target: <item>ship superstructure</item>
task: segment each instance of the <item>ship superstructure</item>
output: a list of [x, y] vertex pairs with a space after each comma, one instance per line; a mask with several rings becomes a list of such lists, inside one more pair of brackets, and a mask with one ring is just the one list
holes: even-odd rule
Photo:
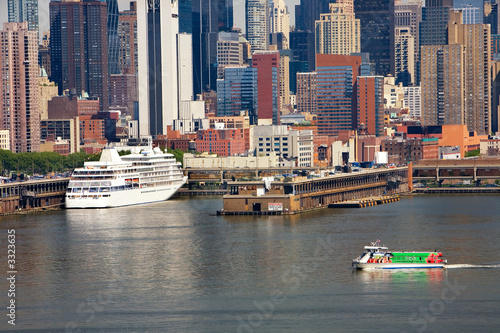
[[66, 194], [66, 208], [96, 208], [115, 207], [161, 201], [168, 200], [187, 180], [182, 171], [172, 154], [164, 153], [158, 148], [120, 157], [115, 148], [111, 147], [103, 150], [99, 162], [85, 162], [84, 167], [75, 169], [71, 177]]

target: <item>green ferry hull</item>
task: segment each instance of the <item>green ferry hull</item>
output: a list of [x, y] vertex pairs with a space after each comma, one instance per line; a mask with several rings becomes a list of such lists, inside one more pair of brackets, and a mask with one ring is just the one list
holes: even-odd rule
[[445, 268], [447, 261], [442, 259], [442, 253], [434, 251], [434, 252], [410, 251], [404, 252], [391, 251], [385, 246], [375, 245], [379, 243], [372, 243], [372, 246], [365, 246], [365, 252], [359, 257], [352, 262], [352, 267], [359, 269], [417, 269], [440, 268]]

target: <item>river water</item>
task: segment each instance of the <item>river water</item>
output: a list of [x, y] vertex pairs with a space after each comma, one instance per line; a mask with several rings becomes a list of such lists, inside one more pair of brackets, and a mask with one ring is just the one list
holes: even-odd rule
[[[0, 305], [4, 312], [0, 317], [0, 331], [15, 330], [30, 332], [414, 332], [497, 332], [500, 325], [500, 196], [481, 195], [403, 197], [400, 202], [361, 209], [325, 209], [292, 216], [244, 216], [220, 217], [212, 215], [222, 207], [222, 198], [179, 198], [160, 203], [111, 209], [89, 210], [67, 210], [15, 216], [0, 217], [0, 253], [4, 253]], [[350, 262], [361, 253], [363, 246], [378, 239], [394, 250], [437, 250], [443, 252], [451, 266], [445, 270], [383, 271], [352, 271]], [[10, 283], [7, 264], [8, 232], [15, 228], [15, 326], [9, 325]]]

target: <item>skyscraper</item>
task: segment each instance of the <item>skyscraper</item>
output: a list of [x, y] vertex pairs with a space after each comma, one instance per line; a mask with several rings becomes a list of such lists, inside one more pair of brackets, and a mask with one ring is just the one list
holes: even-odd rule
[[[420, 49], [419, 34], [419, 25], [422, 19], [422, 0], [412, 0], [402, 4], [400, 0], [396, 0], [394, 12], [394, 47], [390, 49], [393, 53], [391, 56], [391, 71], [397, 79], [397, 82], [402, 82], [406, 86], [410, 84], [419, 84], [419, 78]], [[406, 60], [403, 50], [411, 47], [405, 44], [410, 38], [413, 39], [413, 52], [406, 54]], [[413, 71], [408, 68], [408, 75], [398, 79], [399, 73], [406, 71], [407, 67], [413, 67]], [[397, 54], [394, 52], [399, 46], [401, 53]]]
[[246, 0], [246, 12], [245, 10], [246, 18], [246, 29], [247, 39], [251, 45], [252, 51], [264, 51], [268, 50], [269, 42], [269, 21], [268, 19], [269, 15], [268, 0]]
[[453, 0], [453, 5], [454, 9], [458, 10], [462, 10], [462, 16], [463, 24], [483, 24], [484, 11], [484, 7], [483, 0]]
[[394, 0], [354, 0], [354, 11], [356, 18], [360, 20], [361, 42], [361, 52], [366, 52], [370, 53], [370, 58], [375, 64], [375, 74], [384, 76], [390, 73], [391, 67], [391, 28], [393, 23]]
[[357, 96], [356, 83], [362, 61], [361, 56], [331, 55], [317, 54], [316, 66], [317, 78], [317, 122], [319, 135], [338, 135], [338, 130], [350, 130], [357, 127]]
[[459, 44], [452, 45], [426, 45], [421, 47], [421, 94], [422, 110], [421, 121], [423, 126], [432, 125], [460, 125], [464, 124], [464, 118], [463, 114], [464, 106], [464, 61], [465, 53], [464, 46]]
[[357, 128], [360, 128], [363, 123], [366, 129], [367, 134], [379, 136], [384, 135], [384, 77], [380, 76], [358, 76], [357, 79]]
[[270, 15], [270, 33], [282, 33], [284, 38], [283, 45], [283, 49], [289, 49], [290, 17], [288, 8], [283, 0], [274, 0], [271, 2]]
[[200, 94], [205, 91], [216, 90], [217, 68], [217, 49], [218, 33], [222, 31], [228, 31], [232, 28], [233, 22], [233, 0], [192, 0], [192, 23], [193, 75], [194, 91], [195, 95]]
[[108, 54], [109, 73], [110, 75], [117, 74], [121, 74], [120, 70], [119, 61], [120, 43], [118, 33], [118, 23], [119, 19], [118, 4], [117, 0], [106, 0], [107, 4], [107, 22], [108, 44], [108, 48], [109, 56]]
[[296, 30], [315, 32], [315, 21], [320, 19], [320, 14], [329, 12], [329, 4], [337, 2], [334, 0], [301, 0], [299, 5], [297, 5], [295, 10], [296, 18]]
[[250, 118], [250, 124], [257, 124], [258, 105], [257, 76], [257, 69], [247, 66], [230, 66], [224, 68], [224, 78], [216, 80], [218, 84], [217, 91], [217, 116], [222, 117], [227, 117], [239, 116], [241, 111], [247, 111]]
[[19, 22], [17, 23], [28, 21], [28, 29], [34, 31], [38, 34], [39, 28], [38, 4], [38, 0], [8, 0], [8, 12], [9, 22]]
[[314, 71], [315, 67], [315, 35], [313, 31], [294, 31], [290, 33], [290, 48], [293, 52], [293, 59], [290, 61], [299, 62], [303, 62], [306, 67], [305, 71]]
[[150, 135], [167, 134], [167, 125], [173, 125], [173, 120], [178, 118], [178, 97], [177, 54], [178, 14], [178, 1], [157, 1], [137, 0], [137, 18], [138, 50], [139, 64], [138, 73], [139, 105], [139, 132], [141, 136]]
[[448, 45], [423, 46], [421, 50], [422, 54], [422, 125], [467, 125], [468, 131], [475, 131], [479, 134], [491, 134], [492, 120], [496, 117], [491, 115], [491, 83], [490, 60], [491, 46], [489, 25], [479, 24], [462, 24], [462, 12], [451, 10], [449, 14], [450, 20], [447, 27]]
[[491, 80], [490, 63], [491, 45], [490, 26], [485, 24], [463, 24], [462, 11], [452, 11], [450, 14], [450, 21], [448, 25], [448, 44], [451, 45], [459, 44], [464, 46], [465, 50], [464, 93], [465, 93], [464, 108], [465, 113], [464, 119], [469, 131], [477, 131], [478, 134], [491, 134]]
[[394, 33], [394, 71], [396, 79], [396, 83], [402, 82], [404, 86], [408, 86], [415, 81], [416, 70], [415, 65], [416, 61], [414, 47], [415, 46], [414, 39], [408, 27], [396, 27]]
[[219, 39], [217, 43], [217, 54], [218, 74], [218, 78], [224, 78], [224, 68], [227, 66], [243, 66], [243, 45], [240, 44], [239, 37], [239, 33], [235, 32], [219, 32]]
[[179, 0], [178, 8], [179, 14], [179, 32], [181, 33], [185, 33], [192, 34], [193, 32], [193, 21], [192, 0]]
[[316, 21], [316, 53], [323, 54], [338, 54], [349, 55], [352, 53], [360, 52], [360, 20], [355, 18], [353, 11], [352, 1], [344, 1], [329, 5], [329, 13], [320, 14], [320, 19]]
[[0, 71], [1, 84], [0, 93], [0, 130], [8, 130], [10, 134], [10, 150], [16, 153], [39, 151], [40, 145], [40, 129], [39, 96], [38, 78], [39, 74], [38, 65], [38, 37], [36, 31], [29, 31], [27, 22], [21, 23], [4, 23], [3, 30], [0, 31]]
[[317, 100], [316, 92], [317, 88], [317, 72], [306, 72], [304, 73], [297, 73], [297, 88], [296, 86], [297, 94], [296, 92], [297, 100], [297, 112], [308, 112], [312, 114], [316, 114], [317, 108], [316, 102]]
[[427, 45], [445, 45], [447, 42], [447, 26], [449, 18], [449, 12], [453, 7], [453, 0], [426, 0], [426, 5], [422, 9], [422, 20], [420, 24], [419, 37], [420, 46]]
[[257, 84], [258, 92], [258, 119], [261, 124], [264, 121], [272, 121], [272, 124], [279, 124], [280, 111], [279, 70], [279, 63], [280, 57], [278, 51], [258, 51], [252, 54], [252, 67], [257, 68], [258, 78]]
[[500, 12], [498, 9], [498, 0], [490, 0], [489, 2], [485, 1], [484, 4], [484, 23], [486, 24], [490, 24], [491, 28], [491, 34], [494, 35], [499, 33], [500, 29], [499, 30], [500, 18]]
[[101, 110], [107, 110], [109, 105], [109, 77], [107, 19], [108, 15], [106, 2], [83, 2], [63, 1], [63, 2], [50, 2], [50, 27], [51, 35], [50, 39], [51, 55], [51, 80], [58, 84], [60, 94], [67, 89], [71, 94], [80, 95], [83, 91], [87, 92], [90, 99], [99, 99]]
[[120, 73], [125, 74], [137, 74], [138, 62], [137, 32], [137, 2], [131, 2], [130, 9], [120, 12], [118, 28], [119, 46], [119, 56], [118, 60]]

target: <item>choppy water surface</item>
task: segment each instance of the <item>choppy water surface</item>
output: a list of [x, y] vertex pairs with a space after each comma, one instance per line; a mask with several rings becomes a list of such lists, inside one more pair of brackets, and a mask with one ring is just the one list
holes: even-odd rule
[[[114, 209], [61, 211], [19, 216], [0, 217], [1, 253], [4, 253], [4, 274], [7, 278], [7, 230], [16, 229], [16, 327], [7, 324], [8, 282], [2, 278], [0, 300], [5, 313], [0, 318], [0, 329], [51, 332], [399, 332], [477, 331], [496, 332], [500, 324], [500, 196], [477, 196], [419, 196], [403, 198], [400, 202], [361, 209], [327, 209], [294, 216], [252, 217], [219, 217], [211, 215], [222, 206], [222, 198], [177, 199], [160, 203]], [[453, 266], [444, 270], [389, 271], [352, 271], [350, 262], [361, 253], [363, 246], [379, 238], [392, 250], [440, 250]]]

